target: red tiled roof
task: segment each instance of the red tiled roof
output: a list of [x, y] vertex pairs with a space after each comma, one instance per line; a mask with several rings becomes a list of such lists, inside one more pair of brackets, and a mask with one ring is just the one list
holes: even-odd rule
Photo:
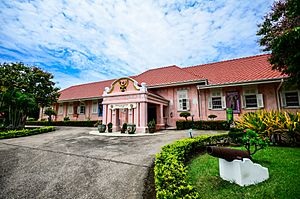
[[136, 76], [135, 77], [134, 79], [140, 83], [145, 82], [148, 86], [152, 86], [164, 84], [168, 84], [172, 83], [189, 81], [202, 79], [201, 78], [195, 75], [185, 71], [181, 68], [177, 66], [170, 66], [166, 67], [153, 69], [151, 69], [140, 74]]
[[[220, 84], [242, 82], [287, 77], [279, 72], [271, 69], [272, 68], [268, 60], [269, 55], [258, 55], [256, 56], [248, 57], [201, 65], [182, 68], [175, 66], [171, 66], [153, 69], [151, 69], [133, 77], [131, 77], [140, 83], [144, 82], [149, 86], [153, 86], [165, 84], [176, 83], [196, 80], [207, 79], [209, 84]], [[103, 93], [105, 87], [109, 87], [114, 80], [115, 79], [103, 81], [90, 83], [73, 86], [60, 91], [61, 95], [58, 100], [67, 100], [100, 97]]]
[[242, 82], [259, 80], [268, 79], [273, 79], [277, 78], [288, 77], [286, 75], [282, 75], [281, 72], [273, 70], [271, 64], [267, 61], [270, 55], [264, 54], [265, 55], [260, 55], [249, 57], [241, 58], [213, 63], [183, 68], [184, 70], [193, 74], [201, 78], [208, 79], [208, 84], [220, 84]]
[[74, 99], [93, 98], [102, 96], [105, 87], [109, 87], [114, 80], [107, 80], [105, 81], [96, 82], [84, 84], [72, 86], [63, 90], [60, 91], [61, 96], [60, 94], [59, 100], [70, 100]]

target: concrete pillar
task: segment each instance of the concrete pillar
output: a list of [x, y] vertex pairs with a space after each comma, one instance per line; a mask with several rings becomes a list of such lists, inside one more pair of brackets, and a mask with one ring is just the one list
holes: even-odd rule
[[120, 130], [119, 117], [119, 109], [114, 109], [112, 112], [112, 118], [113, 128], [113, 132], [119, 131]]
[[103, 124], [107, 124], [107, 106], [109, 106], [105, 104], [104, 106], [103, 104], [103, 111], [102, 118], [102, 122]]
[[132, 117], [133, 115], [133, 109], [128, 109], [127, 112], [128, 123], [131, 124], [133, 123]]
[[107, 113], [107, 119], [106, 124], [110, 123], [111, 121], [112, 123], [112, 111], [109, 107], [109, 105], [107, 105], [108, 111], [107, 110], [108, 115]]
[[160, 104], [160, 125], [164, 126], [164, 122], [163, 111], [163, 104]]
[[137, 129], [137, 132], [140, 133], [146, 133], [148, 129], [147, 125], [148, 121], [148, 116], [147, 109], [148, 111], [147, 103], [145, 102], [141, 102], [140, 105], [140, 109], [139, 113], [140, 119], [140, 125]]
[[138, 107], [134, 108], [136, 109], [133, 109], [134, 116], [133, 117], [133, 123], [137, 125], [135, 126], [138, 127]]

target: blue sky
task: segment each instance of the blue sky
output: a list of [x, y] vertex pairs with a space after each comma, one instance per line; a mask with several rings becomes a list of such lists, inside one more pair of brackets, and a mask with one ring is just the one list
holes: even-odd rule
[[148, 69], [171, 65], [188, 66], [253, 55], [262, 53], [256, 34], [258, 24], [262, 22], [263, 16], [270, 10], [273, 0], [253, 0], [249, 1], [237, 0], [204, 0], [200, 1], [184, 0], [129, 0], [125, 1], [117, 0], [74, 0], [70, 1], [64, 0], [39, 0], [35, 1], [25, 0], [0, 0], [0, 63], [19, 61], [31, 65], [36, 65], [54, 74], [55, 80], [60, 88], [65, 88], [72, 85], [138, 74]]

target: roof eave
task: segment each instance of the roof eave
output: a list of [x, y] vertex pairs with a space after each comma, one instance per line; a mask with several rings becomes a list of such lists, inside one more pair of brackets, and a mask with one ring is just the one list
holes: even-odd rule
[[203, 85], [198, 85], [197, 87], [199, 90], [213, 88], [229, 87], [236, 86], [240, 86], [253, 85], [257, 84], [272, 83], [277, 83], [282, 81], [282, 79], [285, 79], [289, 77], [281, 77], [279, 78], [272, 78], [264, 79], [254, 80], [246, 81], [236, 82], [232, 82], [221, 84]]
[[148, 86], [146, 87], [150, 89], [152, 88], [156, 88], [169, 87], [178, 86], [187, 85], [201, 83], [207, 84], [207, 79], [200, 79], [196, 80], [192, 80], [177, 82], [168, 83], [164, 84], [152, 85], [153, 86]]
[[80, 98], [75, 98], [69, 99], [59, 100], [57, 101], [58, 103], [67, 102], [83, 101], [92, 100], [96, 100], [104, 98], [101, 96], [98, 97], [94, 97]]

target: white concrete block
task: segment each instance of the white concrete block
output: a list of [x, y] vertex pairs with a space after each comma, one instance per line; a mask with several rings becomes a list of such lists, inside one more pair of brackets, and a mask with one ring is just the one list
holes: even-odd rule
[[225, 180], [228, 181], [233, 182], [241, 186], [246, 186], [254, 184], [257, 184], [266, 180], [270, 177], [269, 176], [268, 168], [263, 167], [259, 164], [253, 163], [250, 159], [246, 158], [242, 160], [234, 160], [231, 162], [229, 162], [223, 159], [219, 158], [219, 169], [220, 177]]

